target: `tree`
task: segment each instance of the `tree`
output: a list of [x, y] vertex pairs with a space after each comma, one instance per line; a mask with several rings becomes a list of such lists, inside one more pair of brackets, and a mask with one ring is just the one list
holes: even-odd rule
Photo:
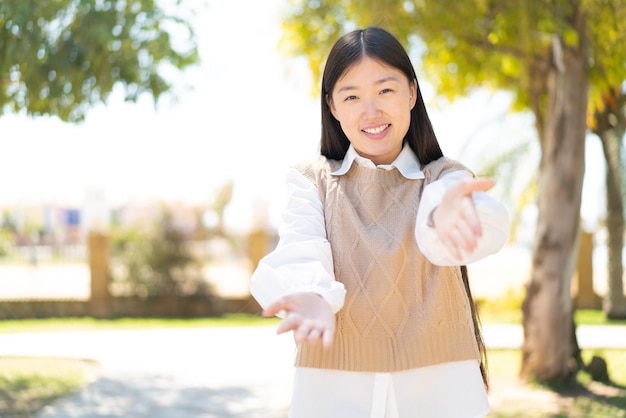
[[598, 103], [593, 116], [591, 129], [601, 141], [606, 163], [606, 218], [608, 261], [608, 289], [603, 308], [608, 318], [626, 318], [626, 299], [623, 289], [623, 261], [622, 252], [624, 245], [624, 194], [624, 179], [625, 175], [624, 152], [623, 142], [626, 131], [626, 93], [621, 86], [608, 90]]
[[624, 43], [610, 53], [607, 46], [618, 41], [599, 29], [607, 12], [617, 17], [608, 24], [617, 25], [626, 8], [622, 1], [614, 0], [548, 0], [528, 2], [509, 2], [481, 0], [397, 1], [303, 0], [292, 1], [284, 26], [287, 52], [307, 55], [314, 75], [319, 78], [323, 57], [332, 43], [347, 29], [371, 25], [389, 27], [407, 46], [422, 42], [426, 45], [423, 61], [427, 76], [439, 92], [451, 98], [462, 95], [479, 86], [513, 91], [518, 109], [528, 108], [533, 112], [541, 149], [540, 175], [537, 204], [539, 208], [531, 275], [524, 304], [524, 339], [522, 375], [544, 381], [559, 379], [566, 380], [575, 373], [576, 355], [572, 324], [572, 304], [570, 296], [570, 283], [575, 263], [584, 167], [584, 149], [590, 80], [593, 86], [611, 85], [626, 78]]
[[187, 296], [196, 295], [209, 296], [213, 293], [211, 287], [204, 277], [202, 270], [202, 260], [194, 254], [190, 245], [189, 235], [178, 225], [171, 209], [163, 207], [160, 218], [145, 228], [115, 229], [113, 237], [113, 260], [112, 279], [116, 293], [147, 298], [166, 296]]
[[75, 122], [83, 119], [88, 109], [95, 104], [106, 100], [116, 84], [123, 85], [126, 100], [134, 101], [143, 93], [151, 94], [156, 100], [172, 87], [163, 75], [169, 68], [182, 69], [198, 61], [193, 29], [182, 17], [167, 13], [153, 0], [0, 0], [0, 112], [25, 110], [29, 116], [54, 115], [65, 121]]
[[604, 311], [608, 317], [626, 318], [626, 301], [623, 290], [623, 268], [622, 251], [624, 244], [624, 198], [626, 197], [624, 189], [624, 175], [626, 171], [624, 166], [623, 143], [626, 130], [626, 44], [626, 28], [623, 23], [626, 19], [626, 6], [625, 2], [588, 0], [590, 33], [594, 34], [591, 61], [600, 63], [592, 73], [592, 88], [590, 102], [592, 106], [589, 119], [589, 127], [601, 140], [606, 163], [606, 217], [608, 260], [608, 290], [604, 303]]

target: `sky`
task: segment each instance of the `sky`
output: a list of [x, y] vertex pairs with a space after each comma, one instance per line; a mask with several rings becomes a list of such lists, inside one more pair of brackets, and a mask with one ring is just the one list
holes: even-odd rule
[[[310, 95], [312, 80], [304, 59], [287, 59], [277, 49], [280, 33], [280, 15], [286, 0], [209, 0], [208, 7], [195, 16], [201, 64], [183, 74], [184, 85], [176, 86], [177, 101], [161, 101], [156, 109], [151, 98], [145, 96], [136, 103], [124, 103], [118, 91], [104, 104], [94, 107], [81, 124], [64, 123], [53, 117], [30, 118], [23, 114], [0, 115], [0, 205], [19, 203], [45, 202], [62, 205], [81, 205], [87, 196], [100, 195], [110, 207], [132, 201], [158, 200], [210, 202], [218, 188], [228, 181], [234, 182], [234, 194], [226, 213], [226, 223], [235, 229], [247, 229], [253, 221], [253, 209], [260, 201], [267, 205], [270, 224], [277, 225], [284, 199], [284, 175], [288, 166], [317, 154], [320, 130], [318, 98]], [[471, 166], [489, 147], [507, 142], [523, 140], [532, 136], [532, 118], [527, 114], [510, 115], [506, 113], [510, 99], [507, 95], [481, 92], [448, 106], [438, 99], [428, 84], [420, 80], [423, 93], [444, 153]], [[597, 189], [598, 181], [593, 168], [589, 190]], [[598, 208], [586, 209], [593, 219]]]

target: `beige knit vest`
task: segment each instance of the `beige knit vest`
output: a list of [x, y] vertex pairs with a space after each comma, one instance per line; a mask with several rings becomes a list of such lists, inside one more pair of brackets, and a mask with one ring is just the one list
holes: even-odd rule
[[318, 188], [324, 209], [327, 237], [331, 245], [336, 279], [345, 285], [346, 295], [344, 306], [337, 314], [337, 329], [332, 347], [326, 350], [320, 345], [300, 344], [296, 360], [296, 366], [351, 371], [394, 372], [447, 362], [480, 358], [474, 332], [469, 302], [463, 284], [459, 267], [439, 267], [429, 262], [418, 249], [414, 235], [417, 210], [424, 186], [447, 172], [465, 168], [457, 162], [443, 158], [424, 166], [425, 179], [409, 180], [402, 176], [397, 169], [387, 170], [362, 168], [355, 163], [345, 175], [335, 176], [329, 174], [338, 168], [341, 162], [321, 157], [314, 162], [297, 168]]

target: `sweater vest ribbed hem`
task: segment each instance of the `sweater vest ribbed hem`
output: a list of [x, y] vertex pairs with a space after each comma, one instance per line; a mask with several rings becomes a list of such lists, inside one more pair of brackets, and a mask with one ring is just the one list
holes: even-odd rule
[[356, 336], [347, 336], [337, 333], [331, 348], [325, 349], [319, 344], [312, 345], [306, 344], [299, 344], [295, 365], [301, 367], [341, 370], [345, 371], [385, 373], [402, 371], [455, 361], [473, 360], [480, 361], [480, 355], [474, 334], [473, 327], [469, 326], [456, 327], [452, 330], [448, 328], [441, 329], [433, 328], [424, 330], [424, 333], [400, 339], [392, 338], [367, 338]]

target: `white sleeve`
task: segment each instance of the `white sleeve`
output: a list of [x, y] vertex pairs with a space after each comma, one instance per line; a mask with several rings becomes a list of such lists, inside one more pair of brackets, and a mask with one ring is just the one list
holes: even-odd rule
[[428, 225], [428, 218], [430, 214], [439, 204], [448, 188], [460, 180], [471, 177], [470, 172], [458, 170], [448, 174], [426, 186], [423, 192], [418, 210], [415, 234], [418, 245], [423, 254], [435, 265], [448, 266], [468, 264], [477, 261], [497, 252], [502, 248], [508, 239], [510, 227], [510, 218], [508, 210], [501, 202], [484, 192], [476, 192], [472, 195], [482, 229], [483, 235], [479, 238], [477, 248], [471, 253], [461, 251], [462, 259], [457, 261], [440, 239], [436, 230]]
[[279, 232], [279, 242], [276, 249], [262, 259], [251, 278], [250, 289], [251, 293], [261, 306], [265, 308], [282, 296], [299, 292], [311, 292], [319, 294], [331, 305], [335, 314], [343, 306], [345, 294], [345, 286], [335, 280], [331, 248], [326, 236], [326, 232], [323, 207], [316, 187], [296, 169], [289, 169], [286, 180], [287, 184], [287, 203], [283, 211]]

